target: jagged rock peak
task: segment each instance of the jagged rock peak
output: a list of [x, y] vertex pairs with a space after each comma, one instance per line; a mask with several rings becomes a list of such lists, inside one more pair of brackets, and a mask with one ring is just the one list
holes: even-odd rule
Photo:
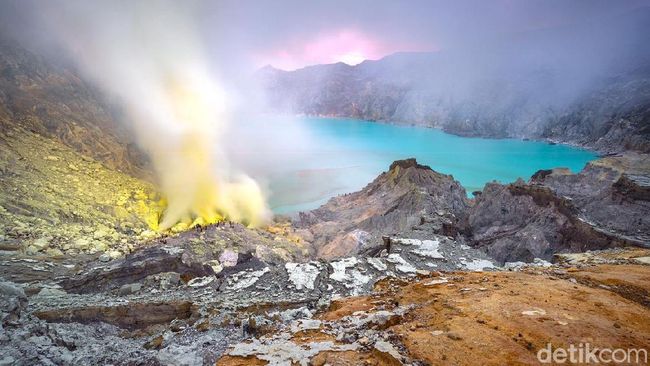
[[418, 163], [417, 162], [415, 158], [407, 158], [409, 159], [398, 160], [394, 161], [390, 166], [389, 170], [392, 171], [398, 167], [405, 169], [407, 169], [413, 167], [419, 169], [424, 169], [433, 171], [433, 169], [426, 165], [422, 165]]

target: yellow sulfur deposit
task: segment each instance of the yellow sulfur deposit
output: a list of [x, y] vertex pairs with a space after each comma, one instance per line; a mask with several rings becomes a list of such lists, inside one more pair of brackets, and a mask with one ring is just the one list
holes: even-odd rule
[[30, 251], [58, 253], [62, 250], [69, 252], [100, 252], [116, 250], [126, 254], [138, 241], [154, 236], [166, 204], [153, 184], [110, 169], [99, 163], [79, 154], [61, 143], [22, 129], [17, 128], [6, 133], [0, 146], [0, 171], [12, 171], [12, 174], [3, 174], [0, 178], [0, 235], [10, 242], [18, 244]]
[[157, 230], [173, 229], [177, 231], [187, 227], [215, 223], [226, 218], [252, 226], [258, 226], [264, 223], [270, 215], [264, 196], [255, 181], [243, 175], [229, 176], [227, 167], [223, 161], [219, 161], [218, 146], [215, 146], [221, 129], [225, 123], [224, 101], [225, 97], [210, 79], [190, 68], [188, 72], [184, 71], [167, 83], [163, 97], [164, 103], [169, 109], [170, 113], [165, 130], [154, 134], [142, 134], [141, 141], [150, 153], [156, 169], [162, 191], [167, 201], [167, 207]]

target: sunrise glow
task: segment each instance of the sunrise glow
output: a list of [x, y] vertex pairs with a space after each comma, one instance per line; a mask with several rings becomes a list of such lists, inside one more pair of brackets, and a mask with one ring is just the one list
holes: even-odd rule
[[321, 34], [311, 39], [296, 39], [288, 43], [284, 48], [268, 52], [257, 56], [259, 66], [269, 65], [286, 70], [293, 70], [310, 65], [342, 62], [351, 65], [356, 65], [366, 60], [375, 60], [399, 51], [417, 51], [431, 48], [411, 45], [394, 44], [374, 38], [360, 31], [351, 29], [345, 29]]
[[356, 65], [366, 60], [366, 58], [361, 52], [353, 51], [355, 52], [350, 52], [339, 57], [338, 56], [339, 61], [345, 63], [349, 65]]

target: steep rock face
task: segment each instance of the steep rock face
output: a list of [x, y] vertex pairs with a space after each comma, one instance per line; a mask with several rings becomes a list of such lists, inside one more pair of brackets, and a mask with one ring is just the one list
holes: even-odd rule
[[306, 239], [312, 243], [319, 257], [331, 258], [353, 254], [378, 244], [380, 236], [400, 232], [424, 221], [434, 221], [442, 231], [445, 222], [453, 220], [467, 208], [468, 203], [465, 190], [453, 177], [435, 172], [430, 167], [419, 165], [413, 158], [394, 162], [388, 171], [383, 173], [361, 191], [336, 197], [316, 210], [301, 214], [297, 224]]
[[574, 143], [592, 147], [603, 152], [614, 152], [622, 150], [633, 150], [647, 153], [650, 152], [650, 79], [648, 70], [641, 70], [612, 80], [600, 89], [582, 98], [573, 105], [555, 116], [549, 116], [547, 125], [542, 133], [543, 137], [556, 141]]
[[601, 231], [639, 245], [650, 245], [650, 158], [644, 154], [627, 153], [623, 155], [607, 157], [588, 164], [579, 174], [565, 174], [560, 171], [555, 170], [546, 174], [534, 176], [531, 180], [531, 184], [538, 184], [550, 188], [558, 197], [567, 197], [578, 210], [579, 217]]
[[[650, 73], [629, 74], [624, 77], [599, 81], [582, 94], [568, 96], [562, 101], [550, 100], [543, 90], [530, 89], [530, 85], [543, 85], [551, 92], [559, 75], [535, 74], [523, 76], [524, 81], [496, 80], [477, 82], [476, 87], [461, 95], [417, 85], [419, 79], [417, 73], [426, 75], [430, 70], [410, 70], [406, 81], [395, 82], [384, 75], [373, 75], [364, 70], [365, 64], [354, 67], [338, 64], [321, 66], [329, 68], [316, 76], [304, 75], [314, 72], [318, 66], [292, 72], [267, 73], [263, 82], [269, 96], [268, 103], [274, 111], [312, 115], [346, 117], [377, 121], [385, 121], [439, 128], [447, 132], [463, 136], [476, 136], [500, 138], [506, 137], [544, 139], [590, 147], [603, 152], [616, 152], [625, 150], [650, 151]], [[387, 73], [399, 72], [388, 68]], [[428, 68], [436, 69], [433, 62]]]
[[519, 261], [532, 262], [536, 258], [551, 260], [556, 253], [579, 252], [629, 245], [650, 246], [650, 205], [648, 199], [650, 192], [647, 155], [630, 153], [625, 155], [605, 158], [589, 164], [579, 174], [572, 174], [569, 170], [560, 168], [536, 173], [528, 183], [521, 180], [511, 184], [488, 183], [474, 200], [467, 200], [463, 187], [451, 177], [437, 173], [411, 159], [394, 162], [389, 169], [361, 191], [336, 197], [318, 209], [301, 214], [296, 224], [296, 232], [312, 245], [313, 254], [322, 258], [332, 258], [359, 253], [375, 253], [391, 245], [393, 234], [406, 234], [422, 240], [433, 234], [453, 237], [460, 243], [467, 243], [482, 250], [500, 263]]
[[466, 219], [468, 241], [474, 246], [483, 248], [490, 256], [501, 262], [514, 261], [531, 261], [535, 258], [551, 259], [556, 252], [582, 252], [588, 250], [601, 249], [624, 244], [624, 240], [599, 232], [578, 218], [578, 213], [569, 200], [556, 196], [549, 188], [527, 185], [522, 180], [509, 185], [504, 185], [493, 183], [487, 185], [477, 199], [475, 204], [468, 212]]
[[521, 180], [513, 184], [505, 185], [493, 183], [487, 185], [474, 204], [467, 212], [464, 223], [468, 239], [474, 246], [481, 247], [490, 255], [499, 261], [530, 260], [536, 257], [549, 259], [557, 252], [580, 252], [629, 244], [643, 246], [650, 246], [650, 203], [648, 199], [648, 155], [630, 153], [625, 155], [605, 158], [589, 164], [580, 173], [572, 174], [567, 169], [557, 169], [537, 172], [527, 184]]
[[110, 167], [135, 175], [147, 175], [143, 168], [146, 164], [146, 159], [141, 151], [137, 148], [129, 134], [117, 121], [117, 110], [107, 104], [97, 91], [80, 78], [74, 71], [66, 67], [47, 61], [43, 58], [28, 51], [14, 42], [4, 39], [0, 36], [0, 132], [4, 132], [13, 127], [20, 126], [44, 136], [56, 139], [80, 153], [96, 159]]

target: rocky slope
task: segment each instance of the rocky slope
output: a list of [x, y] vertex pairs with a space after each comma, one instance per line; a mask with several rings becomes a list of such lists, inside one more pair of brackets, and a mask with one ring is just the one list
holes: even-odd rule
[[556, 196], [551, 190], [545, 187], [531, 186], [521, 181], [504, 186], [496, 183], [488, 184], [477, 199], [475, 205], [467, 212], [465, 232], [472, 245], [484, 248], [491, 256], [500, 261], [530, 261], [536, 257], [548, 259], [555, 253], [567, 251], [578, 252], [624, 245], [625, 241], [613, 236], [608, 236], [580, 219], [577, 211], [568, 199]]
[[556, 195], [570, 199], [572, 203], [580, 212], [580, 217], [591, 225], [598, 228], [602, 231], [639, 244], [650, 242], [647, 230], [650, 226], [648, 215], [650, 206], [650, 157], [644, 154], [627, 153], [622, 155], [605, 157], [590, 163], [579, 173], [574, 175], [556, 169], [550, 172], [541, 172], [531, 178], [531, 184], [543, 185], [551, 189]]
[[2, 253], [0, 293], [0, 363], [21, 365], [48, 364], [70, 365], [85, 364], [190, 365], [212, 364], [233, 365], [302, 363], [306, 364], [443, 364], [450, 359], [463, 364], [463, 355], [480, 343], [479, 354], [489, 364], [500, 364], [505, 359], [522, 364], [533, 364], [536, 351], [551, 341], [555, 347], [583, 341], [583, 337], [600, 346], [618, 347], [647, 346], [650, 261], [649, 250], [620, 250], [564, 256], [556, 266], [540, 260], [533, 264], [513, 263], [504, 270], [482, 256], [480, 252], [443, 237], [431, 235], [427, 241], [396, 236], [377, 256], [362, 255], [329, 261], [292, 262], [292, 258], [305, 260], [299, 246], [267, 233], [253, 231], [237, 225], [221, 224], [202, 229], [197, 228], [174, 236], [156, 239], [122, 259], [104, 261], [93, 256], [54, 258]]
[[650, 85], [650, 65], [646, 65], [625, 75], [618, 76], [608, 81], [600, 88], [584, 96], [569, 108], [554, 116], [548, 116], [546, 126], [540, 137], [549, 139], [553, 141], [576, 144], [587, 146], [602, 152], [612, 152], [630, 150], [648, 153], [650, 150], [648, 142], [650, 138]]
[[157, 235], [154, 231], [164, 207], [154, 185], [110, 169], [100, 163], [80, 154], [55, 139], [47, 138], [18, 126], [6, 129], [0, 136], [0, 249], [38, 255], [62, 256], [83, 253], [107, 253], [114, 257], [120, 256], [132, 250], [140, 241]]
[[78, 76], [75, 70], [63, 64], [50, 61], [25, 49], [19, 44], [0, 35], [0, 132], [18, 126], [45, 137], [53, 138], [79, 153], [95, 159], [113, 169], [120, 170], [136, 176], [149, 176], [145, 169], [147, 159], [134, 143], [129, 132], [118, 121], [120, 117], [119, 108], [111, 104], [94, 88]]
[[650, 9], [641, 9], [632, 13], [582, 24], [528, 32], [511, 38], [470, 49], [454, 49], [433, 53], [406, 53], [392, 55], [377, 61], [367, 61], [355, 66], [341, 64], [319, 65], [288, 72], [266, 67], [258, 72], [258, 79], [267, 93], [269, 109], [276, 111], [312, 115], [346, 117], [435, 127], [458, 135], [546, 139], [587, 146], [605, 152], [629, 150], [650, 152], [650, 48], [643, 34], [650, 32]]

